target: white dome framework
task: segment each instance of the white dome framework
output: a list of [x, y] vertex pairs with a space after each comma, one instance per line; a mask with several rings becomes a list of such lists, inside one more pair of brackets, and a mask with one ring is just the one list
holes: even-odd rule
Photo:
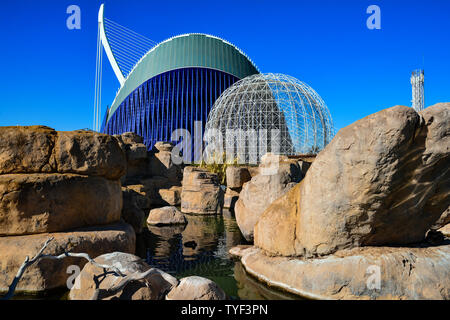
[[[217, 144], [217, 135], [221, 135], [220, 139], [227, 154], [227, 159], [237, 159], [241, 163], [259, 163], [262, 156], [267, 152], [284, 155], [315, 154], [325, 147], [334, 136], [334, 130], [332, 118], [326, 105], [320, 96], [309, 86], [295, 78], [286, 75], [269, 73], [252, 75], [237, 82], [226, 90], [222, 94], [216, 101], [209, 115], [206, 130], [205, 140], [210, 144], [214, 139]], [[216, 152], [216, 148], [208, 148], [205, 153], [208, 160]], [[229, 146], [233, 146], [231, 150], [231, 156]]]

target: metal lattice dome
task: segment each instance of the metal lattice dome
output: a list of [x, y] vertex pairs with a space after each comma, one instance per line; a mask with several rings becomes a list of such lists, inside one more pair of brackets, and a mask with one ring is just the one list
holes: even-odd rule
[[[329, 110], [319, 95], [309, 86], [295, 78], [286, 75], [269, 73], [251, 75], [237, 82], [222, 93], [215, 103], [209, 115], [206, 126], [205, 139], [209, 145], [213, 140], [217, 143], [218, 135], [227, 154], [227, 159], [236, 158], [242, 163], [259, 163], [262, 156], [267, 152], [285, 155], [305, 154], [316, 153], [325, 147], [333, 138], [334, 130], [332, 119]], [[206, 156], [210, 158], [216, 150], [214, 147], [206, 150]], [[233, 155], [228, 154], [232, 151]]]

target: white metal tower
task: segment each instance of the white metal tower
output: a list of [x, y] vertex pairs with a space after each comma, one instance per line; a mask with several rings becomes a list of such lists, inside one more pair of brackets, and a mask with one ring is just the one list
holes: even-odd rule
[[412, 106], [417, 112], [423, 110], [424, 108], [424, 70], [418, 69], [413, 71], [411, 76], [412, 94]]

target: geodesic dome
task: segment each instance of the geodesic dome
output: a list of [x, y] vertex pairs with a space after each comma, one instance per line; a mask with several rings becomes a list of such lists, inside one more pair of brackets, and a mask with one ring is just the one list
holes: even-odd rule
[[309, 86], [295, 78], [286, 75], [269, 73], [251, 75], [237, 82], [222, 93], [215, 103], [209, 115], [205, 130], [205, 140], [209, 146], [205, 153], [208, 159], [215, 154], [221, 144], [228, 159], [234, 158], [243, 163], [259, 163], [262, 156], [267, 152], [284, 155], [307, 154], [316, 153], [325, 147], [331, 140], [334, 135], [334, 129], [330, 112], [321, 97]]

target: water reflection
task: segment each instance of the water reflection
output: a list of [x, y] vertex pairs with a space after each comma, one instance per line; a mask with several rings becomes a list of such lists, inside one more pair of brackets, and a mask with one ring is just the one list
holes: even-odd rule
[[240, 232], [234, 216], [226, 210], [223, 215], [211, 216], [185, 215], [188, 221], [187, 225], [167, 226], [162, 227], [148, 226], [143, 233], [137, 236], [137, 255], [143, 258], [152, 266], [165, 271], [179, 278], [194, 275], [206, 277], [216, 282], [231, 298], [250, 299], [291, 299], [296, 298], [287, 293], [279, 292], [268, 287], [247, 275], [241, 264], [234, 261], [228, 252], [234, 246], [246, 243]]
[[165, 271], [179, 278], [191, 275], [204, 276], [218, 283], [230, 297], [237, 297], [237, 288], [233, 273], [234, 263], [228, 252], [231, 247], [241, 244], [244, 240], [233, 216], [229, 212], [223, 215], [213, 216], [203, 216], [185, 215], [188, 222], [186, 226], [166, 226], [162, 227], [150, 226], [137, 238], [137, 255], [145, 259], [152, 266]]
[[270, 288], [248, 274], [240, 262], [236, 262], [234, 269], [234, 276], [237, 282], [238, 291], [238, 295], [241, 299], [248, 300], [301, 300], [301, 298], [290, 293], [281, 291], [276, 289]]

